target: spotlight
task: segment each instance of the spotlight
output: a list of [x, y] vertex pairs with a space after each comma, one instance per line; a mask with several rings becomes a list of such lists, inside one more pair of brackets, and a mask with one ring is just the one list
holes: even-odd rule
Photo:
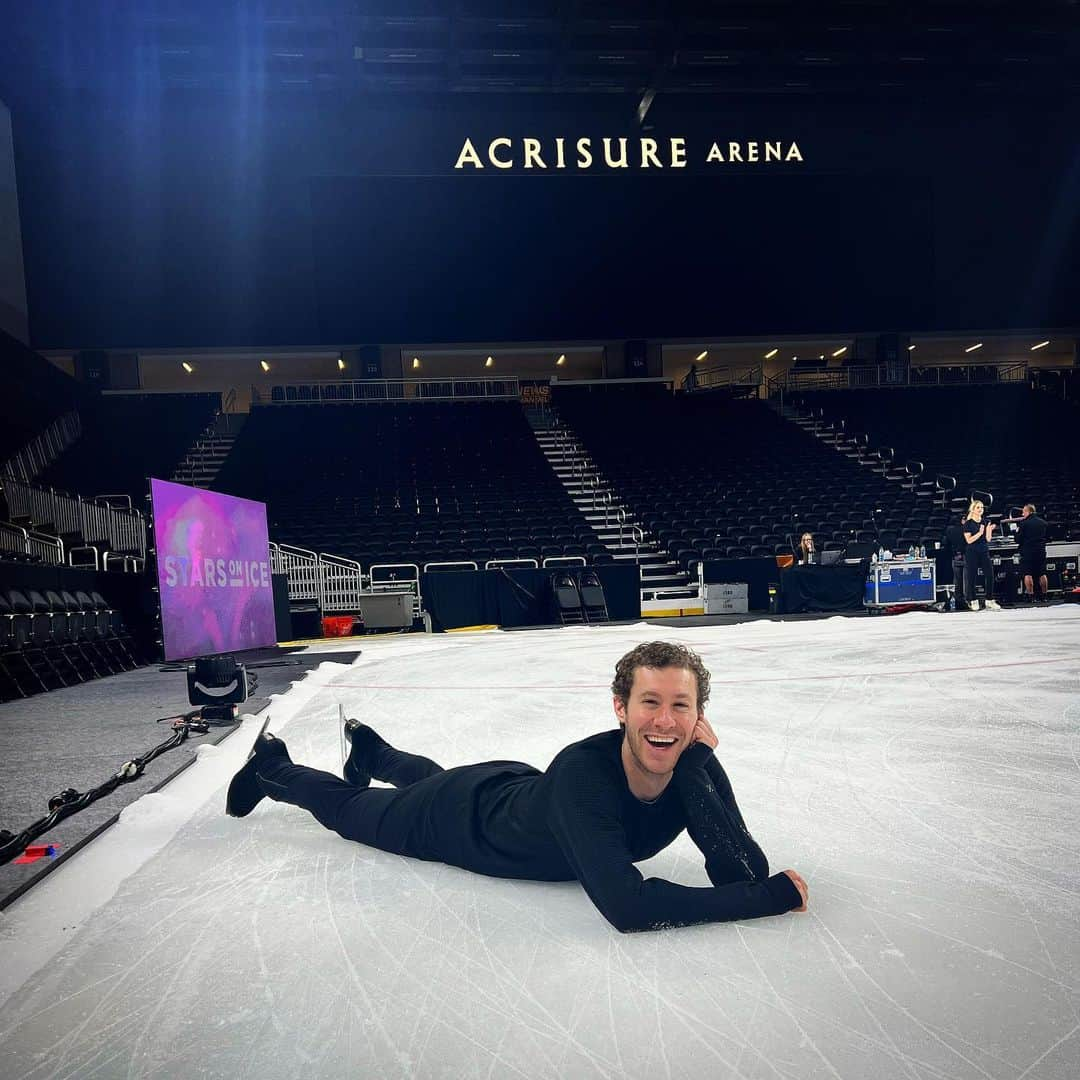
[[699, 362], [705, 359], [708, 354], [708, 350], [704, 350], [695, 358], [695, 362]]
[[229, 723], [235, 718], [237, 712], [236, 705], [246, 702], [257, 686], [258, 680], [255, 674], [247, 671], [243, 664], [238, 664], [232, 654], [199, 658], [187, 665], [187, 680], [189, 701], [192, 705], [201, 706], [203, 718], [212, 722]]
[[566, 359], [566, 354], [560, 354], [556, 361], [556, 366], [564, 366]]
[[346, 364], [343, 358], [339, 357], [337, 360], [337, 366], [339, 371], [344, 371], [346, 368]]
[[1044, 347], [1050, 344], [1049, 339], [1036, 344], [1032, 346], [1030, 351], [1035, 351]]
[[264, 360], [260, 360], [260, 366], [264, 373], [269, 373], [270, 369], [270, 365], [268, 361]]
[[981, 343], [976, 343], [964, 349], [965, 353], [970, 353], [977, 350], [981, 348], [983, 343], [979, 342]]
[[848, 346], [844, 346], [832, 352], [831, 357], [836, 358], [842, 356], [847, 350]]
[[185, 372], [189, 374], [193, 373], [194, 368], [188, 361], [183, 361], [181, 366]]
[[770, 359], [778, 354], [778, 348], [774, 348], [765, 354], [765, 359]]
[[908, 351], [912, 351], [915, 350], [916, 346], [915, 344], [909, 344], [908, 347]]
[[412, 362], [412, 369], [419, 369], [421, 366], [421, 362], [419, 357], [413, 357]]
[[486, 368], [491, 368], [494, 364], [494, 358], [489, 355], [486, 360], [485, 365]]

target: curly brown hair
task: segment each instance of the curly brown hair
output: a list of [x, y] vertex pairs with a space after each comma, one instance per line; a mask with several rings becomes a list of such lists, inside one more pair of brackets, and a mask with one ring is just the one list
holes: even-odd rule
[[659, 669], [675, 667], [690, 671], [696, 676], [698, 709], [702, 709], [708, 700], [710, 691], [710, 675], [698, 654], [687, 647], [673, 643], [656, 641], [640, 644], [622, 657], [616, 665], [615, 676], [611, 687], [613, 695], [625, 706], [628, 702], [635, 671], [638, 667]]

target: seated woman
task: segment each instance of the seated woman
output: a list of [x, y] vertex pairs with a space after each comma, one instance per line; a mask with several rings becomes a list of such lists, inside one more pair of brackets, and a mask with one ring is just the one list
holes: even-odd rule
[[809, 531], [805, 531], [801, 534], [799, 542], [794, 551], [795, 565], [804, 565], [817, 564], [819, 560], [814, 543], [813, 534]]

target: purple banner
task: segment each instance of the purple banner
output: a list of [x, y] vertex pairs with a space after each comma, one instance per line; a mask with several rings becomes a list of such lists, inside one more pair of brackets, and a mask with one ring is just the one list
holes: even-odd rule
[[174, 660], [239, 651], [276, 644], [276, 638], [265, 504], [151, 478], [151, 496], [165, 660]]

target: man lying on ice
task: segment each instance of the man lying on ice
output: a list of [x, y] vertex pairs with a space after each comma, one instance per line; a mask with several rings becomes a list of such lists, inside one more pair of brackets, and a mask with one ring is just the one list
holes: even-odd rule
[[[578, 880], [601, 913], [619, 930], [626, 932], [775, 915], [807, 909], [807, 883], [792, 869], [770, 876], [767, 858], [746, 828], [725, 771], [712, 752], [719, 741], [704, 715], [711, 677], [696, 652], [678, 645], [655, 641], [636, 647], [618, 662], [612, 688], [619, 726], [566, 746], [543, 772], [521, 762], [495, 761], [444, 769], [429, 759], [393, 748], [368, 726], [351, 719], [345, 725], [352, 746], [341, 778], [291, 762], [284, 741], [261, 732], [249, 759], [229, 784], [226, 810], [236, 818], [249, 814], [264, 796], [308, 809], [320, 823], [344, 837], [388, 852], [451, 865], [491, 876], [548, 881]], [[644, 879], [634, 865], [669, 846], [685, 827], [702, 854], [712, 887], [688, 887], [657, 878]], [[371, 788], [371, 778], [393, 785], [389, 788]]]

